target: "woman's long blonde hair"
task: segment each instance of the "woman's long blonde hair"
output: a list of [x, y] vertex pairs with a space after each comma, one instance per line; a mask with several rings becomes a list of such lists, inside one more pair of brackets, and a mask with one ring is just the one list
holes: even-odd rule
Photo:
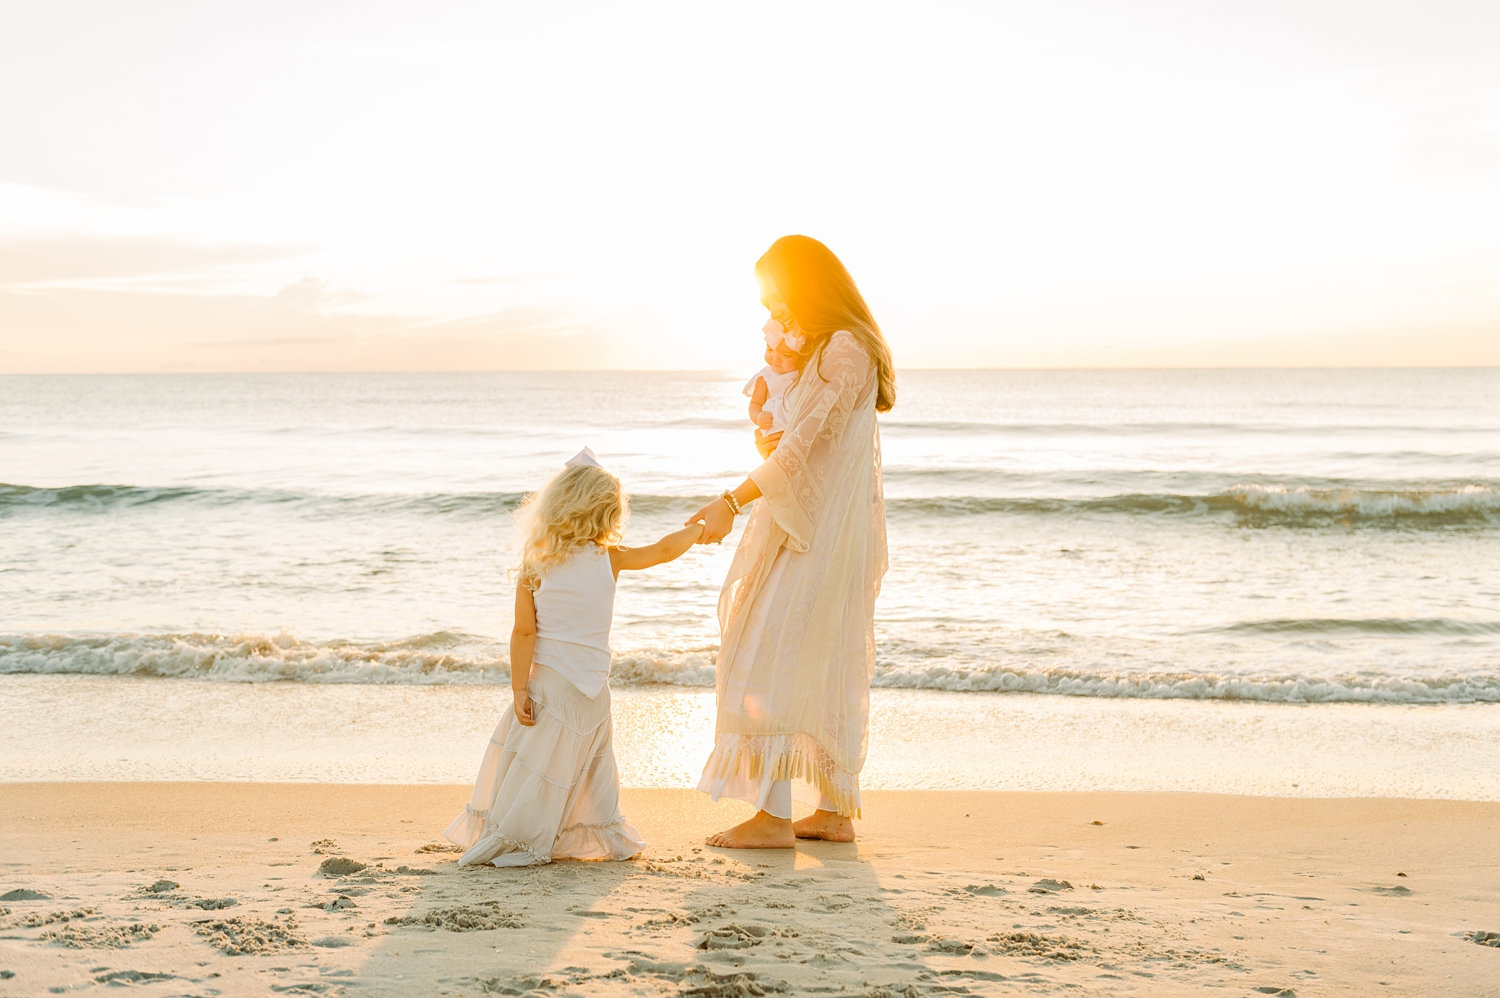
[[769, 280], [807, 337], [802, 354], [802, 363], [815, 354], [821, 361], [821, 348], [835, 331], [844, 330], [855, 336], [868, 351], [876, 367], [878, 387], [876, 410], [884, 413], [893, 407], [896, 395], [894, 370], [890, 349], [852, 277], [839, 259], [820, 241], [804, 235], [789, 235], [776, 240], [757, 262], [754, 268], [764, 283]]
[[600, 467], [589, 465], [568, 467], [552, 479], [540, 490], [526, 497], [517, 511], [521, 540], [520, 561], [517, 571], [519, 584], [535, 590], [549, 570], [562, 562], [580, 547], [592, 543], [608, 548], [619, 544], [628, 510], [628, 501], [617, 478]]

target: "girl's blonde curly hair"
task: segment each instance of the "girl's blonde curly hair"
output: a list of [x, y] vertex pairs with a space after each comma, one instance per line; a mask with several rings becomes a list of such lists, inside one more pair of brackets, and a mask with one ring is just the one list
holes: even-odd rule
[[628, 510], [628, 501], [617, 478], [598, 466], [581, 465], [567, 468], [552, 479], [540, 490], [526, 497], [516, 512], [521, 536], [520, 562], [517, 571], [519, 584], [535, 591], [548, 571], [562, 562], [580, 547], [592, 543], [608, 548], [619, 544]]

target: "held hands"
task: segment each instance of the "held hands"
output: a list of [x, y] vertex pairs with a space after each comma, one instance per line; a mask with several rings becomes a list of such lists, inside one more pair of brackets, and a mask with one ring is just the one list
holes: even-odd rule
[[685, 526], [697, 523], [702, 525], [702, 533], [697, 543], [702, 544], [717, 543], [732, 530], [734, 516], [722, 498], [716, 498], [696, 512], [685, 522]]
[[754, 421], [761, 431], [766, 431], [771, 428], [773, 421], [773, 415], [762, 410], [756, 417]]
[[[732, 531], [734, 520], [738, 510], [761, 496], [759, 488], [752, 479], [746, 479], [737, 489], [709, 502], [685, 521], [685, 527], [696, 523], [703, 525], [698, 544], [718, 543]], [[757, 428], [755, 432], [755, 444], [763, 458], [767, 458], [777, 448], [782, 432], [768, 434]], [[757, 414], [756, 419], [760, 420], [764, 414]]]

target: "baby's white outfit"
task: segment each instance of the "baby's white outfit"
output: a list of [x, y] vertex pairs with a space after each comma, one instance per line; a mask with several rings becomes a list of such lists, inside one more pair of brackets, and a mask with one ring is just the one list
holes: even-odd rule
[[786, 429], [786, 393], [796, 378], [796, 370], [780, 374], [767, 365], [754, 375], [745, 385], [742, 393], [747, 397], [753, 397], [757, 380], [764, 378], [767, 386], [767, 397], [761, 411], [769, 413], [772, 417], [771, 427], [763, 432], [771, 433], [782, 432]]
[[563, 858], [625, 860], [637, 854], [645, 845], [638, 831], [620, 814], [618, 776], [612, 745], [612, 724], [608, 677], [611, 660], [609, 641], [615, 582], [607, 550], [588, 544], [548, 571], [534, 594], [537, 633], [529, 691], [536, 724], [523, 726], [509, 708], [495, 730], [481, 762], [470, 803], [445, 831], [446, 839], [464, 848], [459, 866], [488, 862], [496, 866], [533, 865]]

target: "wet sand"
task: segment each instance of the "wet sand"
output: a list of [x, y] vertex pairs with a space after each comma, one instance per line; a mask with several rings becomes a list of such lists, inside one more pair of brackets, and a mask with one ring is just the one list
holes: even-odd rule
[[[1500, 710], [1493, 704], [1288, 703], [980, 693], [873, 688], [868, 751], [861, 785], [879, 790], [1192, 792], [1274, 797], [1500, 800], [1494, 748], [1500, 741]], [[0, 675], [0, 777], [9, 782], [69, 781], [450, 784], [471, 781], [498, 719], [512, 709], [508, 685], [263, 682], [233, 683], [138, 677], [67, 675]], [[696, 787], [716, 729], [714, 688], [616, 685], [611, 681], [615, 751], [623, 785], [671, 789]], [[161, 723], [175, 717], [194, 717], [193, 726]]]
[[749, 809], [678, 790], [626, 790], [625, 810], [651, 844], [641, 857], [626, 863], [561, 863], [523, 870], [459, 869], [440, 832], [465, 801], [467, 786], [119, 782], [0, 784], [0, 996], [130, 985], [145, 994], [485, 995], [531, 994], [724, 996], [815, 993], [878, 996], [1088, 992], [1106, 994], [1495, 995], [1500, 982], [1500, 802], [1294, 798], [1147, 793], [868, 792], [858, 844], [806, 843], [794, 852], [729, 852], [703, 847], [702, 835], [741, 819]]

